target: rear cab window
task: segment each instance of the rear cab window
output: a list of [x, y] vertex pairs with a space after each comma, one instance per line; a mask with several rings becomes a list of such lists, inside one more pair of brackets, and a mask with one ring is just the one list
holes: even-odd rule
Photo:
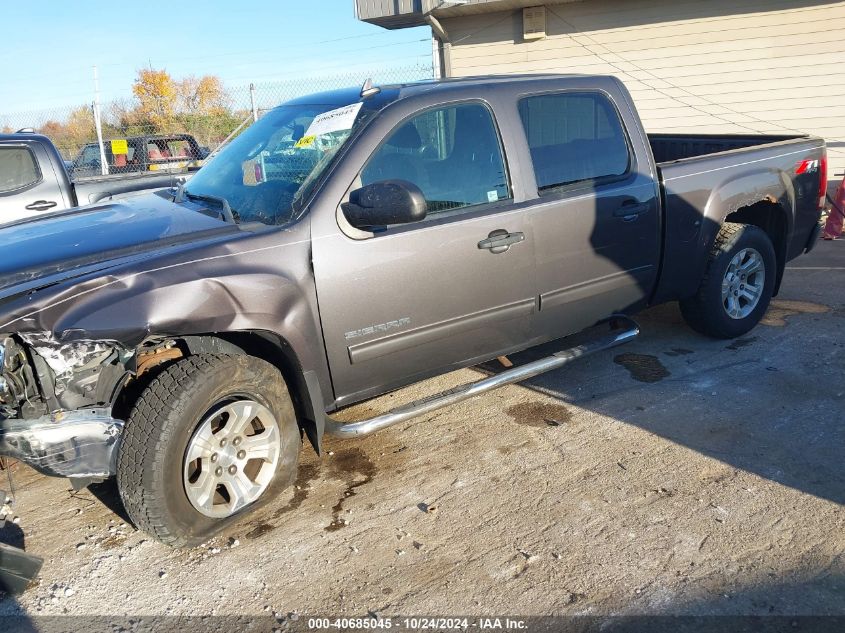
[[465, 102], [426, 110], [413, 116], [394, 129], [370, 158], [360, 174], [362, 186], [382, 181], [397, 179], [411, 182], [423, 192], [427, 205], [427, 218], [436, 218], [484, 205], [510, 199], [511, 195], [500, 137], [490, 109], [480, 102]]
[[517, 106], [530, 151], [539, 195], [578, 183], [591, 182], [597, 184], [612, 182], [625, 177], [632, 169], [632, 155], [626, 132], [617, 110], [606, 95], [596, 92], [564, 92], [522, 97]]
[[166, 143], [166, 148], [171, 157], [178, 158], [198, 158], [192, 147], [190, 142], [186, 139], [169, 139]]
[[0, 193], [10, 192], [22, 189], [38, 183], [42, 178], [34, 155], [28, 147], [8, 147], [0, 146]]

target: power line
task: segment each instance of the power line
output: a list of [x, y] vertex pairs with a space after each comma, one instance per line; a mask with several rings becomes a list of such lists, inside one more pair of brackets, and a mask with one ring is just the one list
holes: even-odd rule
[[[363, 53], [371, 50], [430, 41], [430, 38], [424, 38], [391, 43], [374, 46], [364, 49], [358, 48], [335, 52], [339, 54]], [[259, 79], [282, 78], [290, 74], [277, 72], [261, 75], [247, 75], [227, 79], [227, 83], [238, 81], [252, 81]], [[114, 97], [132, 94], [131, 86], [109, 92]], [[394, 58], [390, 61], [417, 59], [428, 57], [430, 53]], [[63, 98], [90, 97], [90, 92], [62, 94]], [[284, 62], [297, 61], [314, 57], [307, 54], [299, 56], [285, 58]], [[349, 64], [337, 64], [323, 67], [319, 71], [343, 68], [348, 68]], [[72, 85], [85, 83], [89, 80], [76, 80], [51, 85]]]
[[[264, 75], [251, 75], [226, 79], [226, 90], [230, 93], [239, 93], [244, 91], [246, 87], [238, 84], [232, 85], [233, 82], [265, 80], [274, 80], [281, 83], [306, 82], [319, 83], [338, 78], [337, 76], [332, 77], [316, 76], [293, 76], [289, 73], [273, 73]], [[65, 116], [69, 110], [84, 106], [86, 104], [75, 104], [35, 110], [23, 108], [13, 112], [3, 113], [2, 117], [8, 118], [25, 116], [32, 117], [50, 118], [54, 116]], [[366, 66], [368, 62], [361, 62], [356, 64], [338, 64], [319, 68], [315, 72], [322, 73], [328, 71], [349, 70]], [[131, 86], [110, 92], [112, 102], [122, 97], [131, 95], [132, 91]], [[428, 58], [429, 53], [409, 56], [395, 57], [390, 60], [395, 62]], [[90, 91], [80, 93], [62, 94], [66, 98], [90, 99], [92, 95]], [[388, 73], [407, 70], [407, 68], [394, 65], [382, 68], [379, 72]]]
[[[160, 62], [164, 64], [181, 62], [186, 61], [216, 59], [227, 57], [234, 57], [247, 56], [247, 60], [263, 53], [272, 53], [285, 54], [277, 48], [245, 51], [237, 51], [207, 55], [169, 58]], [[333, 52], [334, 55], [362, 52], [369, 50], [410, 44], [422, 42], [429, 42], [430, 38], [406, 40], [362, 48], [347, 49]], [[387, 30], [375, 33], [350, 36], [313, 42], [309, 42], [309, 46], [359, 39], [369, 38], [380, 35], [394, 35]], [[42, 74], [38, 75], [24, 74], [25, 75], [12, 76], [4, 75], [3, 80], [35, 79], [53, 76], [53, 74]], [[99, 68], [106, 67], [138, 66], [137, 62], [127, 62], [98, 63]], [[285, 57], [284, 62], [313, 57], [313, 54], [305, 54], [294, 57]], [[64, 81], [60, 85], [65, 85], [75, 83], [86, 83], [87, 79]], [[52, 66], [57, 69], [66, 68], [77, 68], [77, 64], [67, 66]]]

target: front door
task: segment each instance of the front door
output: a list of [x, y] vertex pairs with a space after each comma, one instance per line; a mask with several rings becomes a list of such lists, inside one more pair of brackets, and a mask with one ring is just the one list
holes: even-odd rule
[[[466, 365], [524, 346], [531, 336], [535, 309], [534, 256], [533, 232], [524, 212], [514, 209], [500, 138], [490, 108], [476, 101], [425, 110], [398, 124], [370, 158], [350, 189], [388, 179], [401, 179], [417, 185], [426, 197], [427, 218], [413, 224], [393, 225], [373, 234], [360, 234], [346, 224], [341, 214], [324, 235], [314, 235], [313, 256], [319, 306], [335, 393], [340, 404], [374, 395], [456, 366]], [[495, 247], [496, 239], [503, 234], [511, 235], [510, 244]]]

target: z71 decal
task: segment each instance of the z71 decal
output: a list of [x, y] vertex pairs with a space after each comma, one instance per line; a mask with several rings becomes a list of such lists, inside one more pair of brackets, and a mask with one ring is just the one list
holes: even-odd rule
[[819, 159], [807, 159], [798, 162], [795, 172], [798, 175], [806, 173], [813, 173], [818, 171], [820, 163]]

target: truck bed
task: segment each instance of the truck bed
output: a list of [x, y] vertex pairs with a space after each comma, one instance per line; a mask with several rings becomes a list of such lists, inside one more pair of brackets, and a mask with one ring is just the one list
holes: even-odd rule
[[661, 163], [674, 161], [716, 153], [765, 145], [786, 141], [808, 138], [803, 135], [718, 135], [701, 134], [693, 135], [689, 134], [681, 135], [659, 133], [647, 135], [651, 146], [655, 161]]
[[[784, 260], [788, 261], [803, 252], [819, 218], [818, 208], [820, 165], [824, 157], [824, 141], [816, 137], [800, 135], [690, 135], [648, 134], [663, 190], [665, 245], [660, 283], [655, 293], [654, 302], [690, 296], [695, 292], [704, 274], [705, 258], [691, 258], [689, 254], [702, 244], [712, 244], [726, 214], [776, 194], [772, 202], [783, 206], [786, 230], [785, 243], [774, 245]], [[815, 160], [815, 167], [799, 175], [796, 171], [798, 163]]]

